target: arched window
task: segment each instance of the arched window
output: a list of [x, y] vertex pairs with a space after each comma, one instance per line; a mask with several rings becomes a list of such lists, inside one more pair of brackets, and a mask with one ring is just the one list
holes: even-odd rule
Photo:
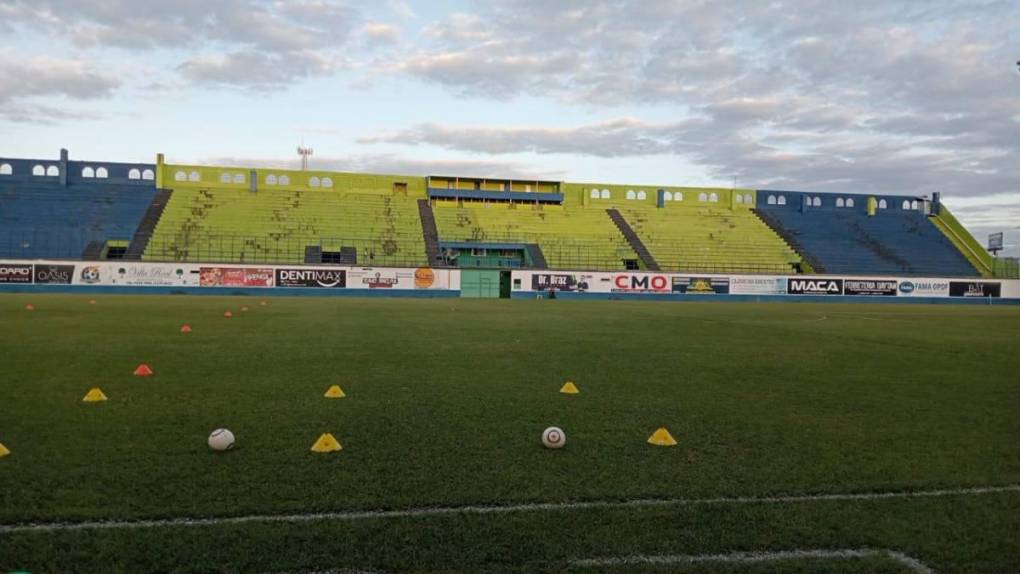
[[886, 209], [887, 207], [887, 203], [885, 199], [880, 199], [878, 203], [878, 208], [881, 209]]
[[289, 185], [290, 181], [289, 176], [287, 175], [281, 175], [278, 180], [280, 185]]
[[626, 193], [626, 199], [629, 200], [634, 200], [636, 196], [634, 190], [628, 190]]
[[645, 200], [647, 196], [645, 191], [640, 189], [637, 193], [637, 199], [640, 200]]
[[813, 201], [813, 205], [816, 207], [820, 207], [822, 204], [821, 198], [816, 196]]
[[275, 174], [270, 174], [266, 176], [265, 180], [268, 185], [276, 185], [277, 183], [277, 178]]
[[154, 171], [150, 169], [145, 169], [142, 173], [142, 179], [145, 180], [153, 180], [154, 178]]
[[775, 205], [777, 201], [776, 200], [776, 196], [770, 194], [767, 198], [767, 204], [770, 205]]
[[917, 200], [913, 200], [911, 203], [911, 209], [916, 210], [920, 209], [919, 208], [919, 203]]
[[673, 200], [673, 196], [671, 192], [666, 191], [665, 193], [664, 191], [663, 197], [664, 201], [671, 201]]
[[328, 177], [324, 177], [321, 182], [323, 188], [331, 188], [333, 187], [333, 183], [332, 179]]
[[737, 194], [736, 193], [735, 198], [736, 203], [741, 204], [743, 203], [743, 196], [739, 194]]
[[603, 189], [600, 194], [601, 199], [609, 199], [611, 198], [611, 194], [609, 190], [607, 189]]
[[9, 164], [5, 163], [0, 165], [0, 175], [13, 175], [13, 167]]
[[744, 202], [745, 204], [749, 204], [753, 203], [753, 198], [751, 194], [746, 194], [744, 197]]
[[41, 165], [34, 165], [32, 171], [32, 175], [35, 176], [44, 176], [45, 174], [45, 168]]
[[137, 168], [133, 168], [129, 170], [128, 174], [128, 178], [133, 180], [137, 180], [141, 178], [141, 173]]
[[227, 184], [231, 183], [231, 176], [230, 174], [225, 172], [221, 172], [219, 179], [221, 183]]
[[676, 201], [683, 201], [683, 193], [678, 191], [674, 193], [673, 200]]
[[100, 167], [96, 169], [96, 177], [99, 178], [107, 178], [109, 174], [107, 168], [103, 167]]
[[188, 178], [187, 177], [184, 171], [179, 171], [175, 172], [174, 177], [175, 181], [184, 181]]
[[233, 176], [233, 183], [237, 184], [241, 184], [245, 183], [245, 177], [243, 173], [235, 173]]
[[95, 172], [93, 168], [88, 166], [87, 166], [82, 169], [82, 174], [81, 174], [83, 178], [91, 178], [95, 177]]
[[590, 192], [590, 198], [597, 199], [599, 198], [599, 190], [593, 188]]
[[835, 206], [838, 207], [842, 207], [844, 206], [844, 202], [843, 198], [837, 198], [835, 202]]
[[320, 181], [318, 177], [317, 176], [313, 176], [309, 178], [308, 185], [311, 187], [319, 187], [320, 185]]
[[698, 196], [698, 201], [701, 202], [705, 202], [709, 199], [708, 198], [707, 194], [705, 192], [701, 192]]
[[854, 207], [855, 203], [853, 198], [847, 198], [845, 204], [846, 207], [850, 208]]
[[786, 205], [787, 201], [784, 195], [779, 195], [777, 201], [779, 206], [780, 205]]
[[714, 192], [709, 195], [709, 202], [718, 202], [718, 195]]
[[50, 167], [49, 165], [46, 171], [46, 175], [51, 177], [55, 177], [60, 175], [59, 168], [55, 166], [51, 165]]
[[910, 201], [908, 200], [904, 200], [902, 204], [902, 209], [905, 210], [909, 210], [910, 208]]
[[200, 181], [201, 179], [199, 172], [195, 171], [191, 171], [189, 174], [189, 181], [196, 182]]

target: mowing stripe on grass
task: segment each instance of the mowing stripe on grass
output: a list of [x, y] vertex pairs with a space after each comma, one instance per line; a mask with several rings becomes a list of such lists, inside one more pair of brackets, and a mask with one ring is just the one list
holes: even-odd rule
[[0, 534], [28, 532], [45, 532], [102, 529], [128, 529], [228, 525], [252, 523], [295, 523], [319, 521], [355, 521], [376, 519], [411, 518], [451, 515], [477, 515], [553, 511], [678, 506], [743, 504], [764, 504], [897, 499], [966, 496], [1011, 492], [1020, 492], [1020, 484], [921, 491], [903, 491], [806, 495], [788, 495], [756, 497], [723, 497], [700, 499], [659, 499], [599, 500], [571, 502], [526, 503], [510, 505], [481, 506], [477, 505], [424, 507], [393, 510], [342, 511], [295, 514], [269, 514], [226, 517], [187, 517], [146, 520], [110, 520], [75, 522], [28, 523], [0, 525]]
[[886, 557], [918, 574], [934, 574], [934, 570], [919, 560], [904, 553], [890, 550], [863, 548], [858, 549], [824, 550], [802, 550], [763, 552], [737, 552], [725, 554], [701, 555], [639, 555], [616, 557], [581, 559], [570, 561], [574, 566], [609, 568], [639, 564], [661, 565], [670, 564], [720, 563], [755, 563], [786, 560], [821, 559], [830, 560], [837, 559], [842, 560], [875, 557]]

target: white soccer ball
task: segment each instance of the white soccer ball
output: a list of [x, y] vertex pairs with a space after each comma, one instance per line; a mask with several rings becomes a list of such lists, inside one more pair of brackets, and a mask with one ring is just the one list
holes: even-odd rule
[[566, 439], [565, 434], [562, 429], [555, 427], [549, 427], [542, 433], [542, 442], [545, 447], [554, 449], [563, 447]]
[[223, 451], [231, 449], [234, 446], [235, 438], [232, 432], [227, 429], [221, 428], [213, 431], [208, 438], [208, 444], [211, 449], [218, 451]]

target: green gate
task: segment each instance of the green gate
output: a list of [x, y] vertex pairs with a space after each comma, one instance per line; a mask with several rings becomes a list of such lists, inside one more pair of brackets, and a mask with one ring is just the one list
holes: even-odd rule
[[461, 297], [468, 298], [500, 298], [500, 292], [501, 272], [498, 270], [485, 270], [463, 269], [461, 272]]

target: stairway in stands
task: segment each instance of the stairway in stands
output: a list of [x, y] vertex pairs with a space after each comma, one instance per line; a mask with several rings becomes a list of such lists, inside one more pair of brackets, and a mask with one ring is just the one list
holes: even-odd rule
[[139, 224], [124, 256], [128, 260], [140, 260], [151, 238], [157, 224], [164, 211], [172, 192], [167, 189], [159, 189], [155, 194]]
[[656, 261], [642, 241], [637, 235], [623, 216], [617, 209], [610, 208], [606, 210], [609, 216], [638, 256], [644, 265], [645, 269], [652, 271], [660, 271], [660, 267]]

